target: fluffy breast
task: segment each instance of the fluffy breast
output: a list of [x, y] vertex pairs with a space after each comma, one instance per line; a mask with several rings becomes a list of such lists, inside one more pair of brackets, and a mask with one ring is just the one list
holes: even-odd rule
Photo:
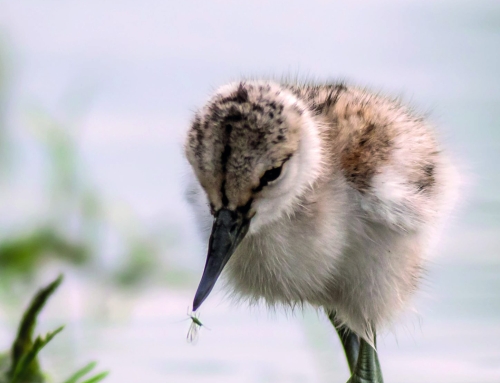
[[236, 296], [253, 302], [263, 299], [268, 304], [296, 305], [306, 302], [315, 305], [322, 306], [332, 301], [330, 284], [346, 244], [349, 210], [345, 194], [341, 193], [342, 184], [331, 182], [315, 189], [293, 214], [272, 223], [244, 239], [226, 267], [226, 280]]

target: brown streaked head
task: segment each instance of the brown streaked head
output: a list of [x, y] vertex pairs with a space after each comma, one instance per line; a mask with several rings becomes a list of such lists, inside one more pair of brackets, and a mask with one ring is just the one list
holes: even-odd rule
[[[297, 153], [301, 137], [301, 129], [304, 107], [293, 95], [276, 84], [267, 82], [239, 82], [222, 87], [196, 115], [189, 131], [185, 147], [186, 155], [198, 180], [205, 191], [215, 217], [210, 240], [206, 266], [193, 305], [193, 311], [198, 308], [210, 292], [225, 265], [249, 229], [252, 218], [259, 213], [257, 206], [261, 200], [273, 198], [287, 193], [295, 173], [286, 164]], [[288, 179], [287, 186], [283, 183], [286, 173]]]
[[300, 137], [300, 119], [302, 111], [300, 106], [289, 102], [288, 96], [278, 85], [267, 83], [248, 83], [242, 82], [222, 87], [196, 115], [189, 131], [185, 147], [186, 155], [209, 199], [215, 211], [223, 207], [233, 210], [244, 207], [262, 188], [261, 181], [265, 172], [283, 165], [297, 150]]

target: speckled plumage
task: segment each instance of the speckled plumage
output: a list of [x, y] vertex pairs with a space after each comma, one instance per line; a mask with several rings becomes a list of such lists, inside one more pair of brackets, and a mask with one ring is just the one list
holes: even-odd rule
[[[438, 143], [433, 130], [427, 122], [397, 101], [345, 84], [311, 85], [280, 84], [268, 81], [241, 81], [221, 87], [196, 114], [186, 140], [185, 151], [197, 180], [191, 200], [198, 206], [199, 218], [209, 230], [210, 215], [223, 207], [241, 212], [251, 219], [249, 233], [242, 241], [225, 267], [226, 282], [236, 295], [251, 301], [263, 300], [270, 305], [295, 305], [305, 303], [335, 311], [338, 320], [368, 341], [372, 341], [373, 331], [388, 323], [405, 305], [417, 286], [425, 257], [442, 221], [453, 205], [457, 191], [456, 170]], [[283, 165], [281, 176], [275, 181], [262, 185], [262, 178], [267, 170]]]

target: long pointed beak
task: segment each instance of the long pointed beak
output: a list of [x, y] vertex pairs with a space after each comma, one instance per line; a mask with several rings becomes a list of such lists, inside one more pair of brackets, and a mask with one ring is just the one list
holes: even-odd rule
[[237, 211], [233, 211], [223, 208], [216, 214], [211, 233], [206, 263], [204, 271], [193, 301], [193, 311], [196, 311], [208, 296], [212, 290], [224, 267], [237, 247], [248, 231], [249, 225], [249, 220], [244, 217], [243, 214]]

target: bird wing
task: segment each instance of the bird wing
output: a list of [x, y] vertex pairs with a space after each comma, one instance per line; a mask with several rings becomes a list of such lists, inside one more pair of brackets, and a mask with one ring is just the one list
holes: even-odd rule
[[[322, 95], [324, 100], [333, 100], [331, 94], [335, 93], [334, 102], [326, 103], [321, 112], [327, 123], [327, 139], [332, 161], [339, 164], [347, 182], [352, 188], [362, 210], [368, 219], [381, 223], [397, 230], [414, 230], [430, 222], [439, 216], [453, 204], [456, 187], [456, 172], [450, 161], [438, 145], [433, 128], [422, 117], [417, 115], [397, 101], [359, 89], [343, 87], [341, 92], [336, 88], [330, 92], [330, 96]], [[322, 101], [316, 101], [317, 110]]]

